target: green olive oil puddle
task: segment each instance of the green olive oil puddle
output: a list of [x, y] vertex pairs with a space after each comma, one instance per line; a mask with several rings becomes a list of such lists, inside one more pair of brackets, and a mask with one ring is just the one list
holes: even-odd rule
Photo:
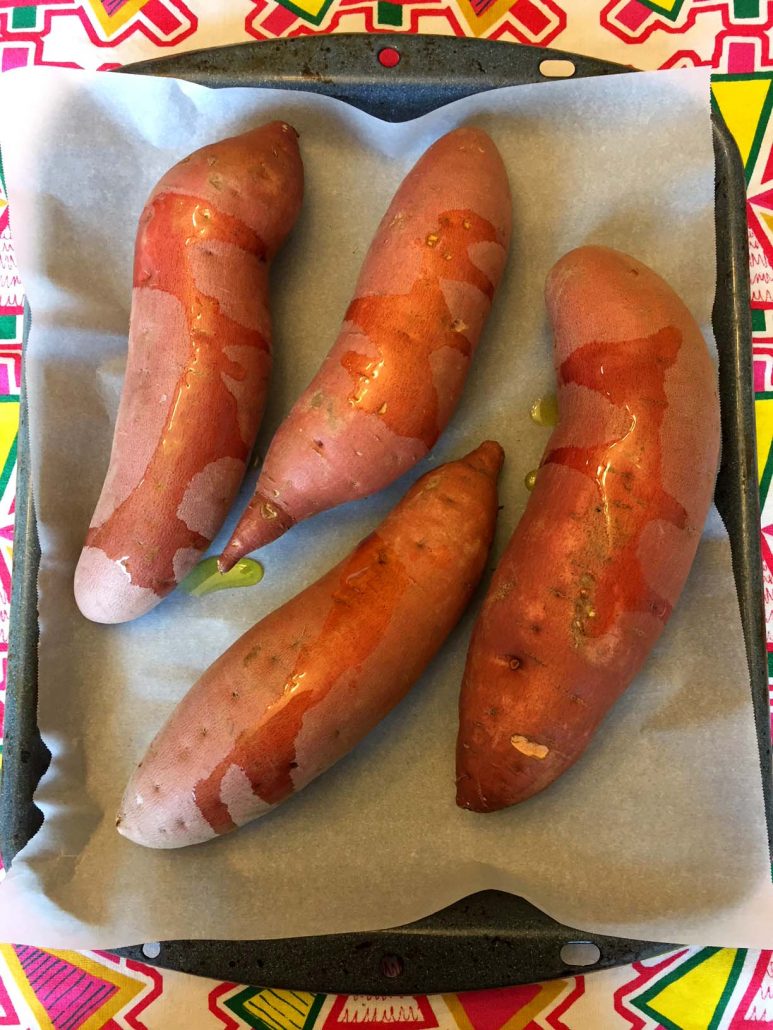
[[[558, 424], [559, 418], [557, 399], [555, 393], [549, 393], [534, 401], [530, 409], [530, 416], [533, 422], [542, 427], [553, 427]], [[532, 491], [536, 483], [538, 469], [531, 469], [524, 478], [524, 484], [527, 490]]]
[[557, 399], [556, 395], [551, 393], [544, 396], [536, 400], [531, 406], [530, 413], [531, 419], [537, 424], [544, 427], [552, 427], [558, 424], [558, 412]]
[[218, 573], [217, 556], [212, 556], [201, 561], [180, 584], [180, 589], [192, 596], [203, 596], [219, 590], [253, 586], [262, 580], [264, 573], [263, 565], [251, 558], [242, 558], [225, 574]]

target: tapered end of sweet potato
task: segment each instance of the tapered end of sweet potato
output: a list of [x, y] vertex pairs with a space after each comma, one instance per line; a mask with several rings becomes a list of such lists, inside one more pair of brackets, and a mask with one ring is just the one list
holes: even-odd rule
[[100, 548], [84, 546], [74, 575], [74, 592], [76, 602], [82, 614], [91, 621], [104, 624], [117, 624], [132, 620], [150, 611], [164, 598], [150, 588], [134, 585], [123, 562], [111, 558]]
[[127, 839], [143, 847], [155, 849], [179, 848], [205, 842], [218, 835], [204, 817], [196, 801], [194, 786], [196, 779], [193, 761], [181, 762], [179, 756], [183, 752], [157, 747], [155, 741], [131, 776], [121, 801], [115, 820], [116, 831]]
[[504, 450], [497, 441], [484, 441], [480, 446], [464, 457], [463, 462], [496, 480], [501, 470], [504, 459]]
[[688, 331], [700, 340], [700, 330], [684, 302], [664, 279], [641, 261], [623, 252], [605, 246], [587, 245], [576, 248], [560, 258], [548, 273], [545, 285], [545, 301], [555, 337], [557, 363], [561, 362], [574, 350], [592, 341], [603, 340], [633, 340], [657, 331], [666, 326], [675, 326], [683, 332]]
[[296, 130], [285, 121], [273, 121], [238, 135], [205, 146], [184, 158], [165, 173], [152, 192], [151, 197], [167, 192], [190, 196], [210, 203], [220, 214], [236, 218], [254, 231], [263, 243], [268, 261], [273, 258], [295, 223], [302, 203], [304, 182], [304, 171]]
[[545, 775], [534, 775], [534, 771], [528, 767], [528, 759], [510, 760], [510, 767], [498, 774], [487, 761], [485, 772], [478, 776], [475, 771], [469, 772], [461, 771], [468, 765], [477, 765], [466, 756], [458, 758], [457, 766], [458, 772], [457, 780], [456, 803], [458, 807], [480, 813], [499, 811], [525, 801], [544, 790], [564, 771], [565, 765], [547, 770]]
[[463, 776], [457, 782], [456, 803], [458, 807], [466, 810], [483, 813], [499, 810], [504, 806], [500, 803], [491, 800], [481, 793], [479, 785], [469, 776]]
[[281, 536], [295, 524], [295, 520], [274, 501], [268, 498], [262, 492], [256, 492], [242, 516], [225, 548], [218, 560], [219, 573], [226, 573], [245, 555], [270, 543]]

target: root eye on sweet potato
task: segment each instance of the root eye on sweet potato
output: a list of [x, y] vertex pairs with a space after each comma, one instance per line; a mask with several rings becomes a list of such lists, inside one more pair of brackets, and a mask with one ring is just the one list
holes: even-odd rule
[[503, 457], [500, 445], [487, 441], [465, 458], [434, 469], [418, 480], [384, 522], [336, 567], [247, 632], [200, 677], [154, 740], [127, 787], [117, 822], [120, 833], [148, 847], [168, 848], [201, 842], [251, 821], [296, 792], [351, 750], [408, 692], [458, 621], [485, 567], [497, 515], [497, 481]]
[[276, 539], [300, 520], [343, 503], [372, 494], [394, 481], [432, 448], [455, 409], [506, 260], [510, 237], [511, 203], [505, 167], [491, 139], [480, 130], [465, 127], [442, 137], [427, 151], [401, 185], [381, 223], [367, 255], [337, 341], [319, 371], [278, 430], [268, 450], [255, 493], [223, 553], [220, 566], [224, 572], [243, 555]]
[[220, 528], [240, 484], [263, 413], [271, 361], [268, 266], [294, 224], [302, 202], [303, 170], [295, 130], [285, 123], [275, 122], [206, 147], [182, 160], [162, 177], [150, 196], [141, 217], [136, 242], [128, 361], [108, 471], [75, 575], [75, 597], [83, 614], [94, 621], [112, 623], [132, 619], [154, 607], [190, 570]]
[[473, 633], [462, 686], [457, 757], [457, 803], [483, 813], [517, 803], [544, 789], [580, 757], [605, 714], [638, 673], [663, 629], [687, 579], [711, 501], [717, 472], [720, 431], [717, 375], [698, 325], [674, 291], [649, 268], [625, 254], [599, 247], [583, 247], [564, 256], [547, 276], [546, 300], [554, 331], [560, 420], [548, 443], [529, 502], [495, 573]]

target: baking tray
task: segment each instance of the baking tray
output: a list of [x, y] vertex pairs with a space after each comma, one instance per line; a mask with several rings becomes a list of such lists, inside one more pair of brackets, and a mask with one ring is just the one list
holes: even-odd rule
[[[232, 981], [318, 991], [379, 994], [457, 991], [533, 982], [631, 962], [668, 950], [672, 945], [608, 937], [562, 926], [519, 897], [491, 891], [477, 894], [414, 924], [386, 931], [266, 941], [166, 941], [152, 948], [140, 946], [117, 949], [115, 953], [170, 968]], [[177, 77], [212, 87], [257, 86], [308, 90], [328, 94], [392, 122], [406, 120], [476, 91], [551, 79], [549, 60], [571, 60], [575, 76], [626, 73], [630, 68], [560, 51], [478, 40], [382, 34], [307, 38], [244, 44], [185, 53], [128, 66], [118, 71]], [[759, 532], [744, 172], [738, 151], [717, 110], [713, 118], [716, 173], [717, 283], [713, 320], [719, 355], [723, 453], [715, 500], [729, 531], [746, 645], [759, 744], [769, 839], [771, 832], [771, 746]], [[31, 488], [25, 391], [22, 383], [19, 437], [14, 565], [2, 790], [0, 794], [0, 847], [6, 866], [40, 826], [42, 818], [31, 797], [49, 759], [37, 729], [37, 625], [36, 580], [39, 556]], [[395, 51], [400, 60], [393, 68], [382, 64], [384, 48]], [[565, 949], [570, 942], [588, 942], [583, 950]]]

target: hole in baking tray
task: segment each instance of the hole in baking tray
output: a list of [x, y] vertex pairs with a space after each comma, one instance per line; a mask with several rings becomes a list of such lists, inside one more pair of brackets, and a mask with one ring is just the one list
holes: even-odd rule
[[545, 59], [540, 63], [539, 68], [540, 73], [545, 77], [550, 78], [565, 78], [572, 77], [576, 71], [576, 66], [571, 60], [561, 59]]
[[381, 957], [380, 967], [382, 973], [385, 977], [392, 978], [400, 977], [404, 969], [404, 963], [400, 956], [393, 954], [387, 954]]
[[400, 63], [401, 55], [399, 51], [393, 47], [383, 47], [378, 52], [377, 57], [380, 64], [386, 68], [394, 68]]
[[599, 960], [601, 956], [600, 950], [595, 943], [588, 941], [574, 941], [566, 943], [561, 949], [560, 956], [563, 963], [568, 966], [591, 966], [596, 964]]
[[150, 959], [154, 959], [158, 958], [161, 952], [161, 944], [158, 942], [148, 942], [143, 944], [141, 949], [144, 956]]

